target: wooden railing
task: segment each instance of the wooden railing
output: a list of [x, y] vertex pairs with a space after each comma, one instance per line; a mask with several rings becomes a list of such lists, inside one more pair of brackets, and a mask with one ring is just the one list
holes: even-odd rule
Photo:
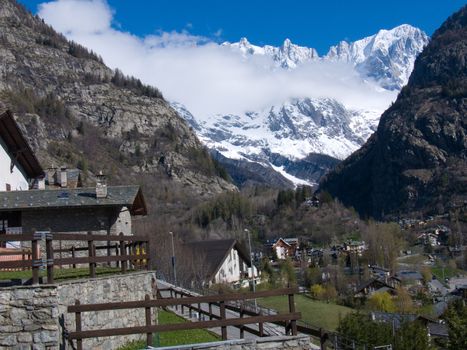
[[[124, 335], [146, 334], [146, 346], [152, 346], [152, 333], [181, 330], [202, 329], [221, 327], [222, 340], [227, 340], [227, 326], [243, 326], [249, 324], [262, 324], [268, 322], [277, 322], [281, 321], [285, 323], [285, 334], [297, 335], [297, 322], [301, 317], [301, 313], [295, 311], [294, 294], [298, 293], [298, 288], [287, 288], [275, 290], [252, 293], [239, 293], [177, 298], [151, 299], [148, 294], [143, 301], [118, 302], [94, 304], [82, 304], [77, 299], [74, 305], [68, 306], [68, 313], [75, 313], [76, 330], [68, 333], [68, 340], [77, 340], [77, 349], [81, 350], [83, 346], [83, 339], [90, 338]], [[96, 312], [123, 309], [135, 309], [138, 308], [145, 308], [145, 326], [130, 326], [122, 328], [115, 328], [88, 330], [82, 330], [82, 313], [89, 312]], [[182, 306], [196, 305], [201, 309], [201, 304], [219, 305], [219, 313], [215, 320], [159, 325], [153, 324], [151, 317], [151, 308], [157, 307], [162, 308], [170, 306]], [[265, 315], [246, 317], [241, 312], [239, 317], [231, 318], [226, 318], [226, 303], [232, 301], [247, 300], [286, 295], [289, 299], [289, 312], [284, 314]]]
[[[31, 234], [18, 234], [0, 235], [0, 242], [9, 242], [13, 241], [26, 242], [31, 242], [31, 259], [24, 259], [13, 261], [0, 261], [0, 270], [5, 269], [32, 269], [32, 284], [39, 284], [39, 273], [40, 269], [47, 269], [47, 283], [54, 283], [53, 271], [55, 267], [60, 267], [64, 265], [69, 265], [74, 267], [78, 264], [88, 264], [90, 277], [96, 277], [96, 267], [97, 263], [106, 263], [117, 262], [120, 264], [122, 272], [126, 272], [128, 268], [128, 263], [133, 268], [149, 268], [151, 259], [149, 239], [145, 236], [129, 236], [121, 234], [117, 235], [81, 234], [53, 233], [49, 231], [37, 231]], [[76, 248], [72, 247], [69, 249], [72, 256], [63, 258], [55, 258], [56, 253], [64, 252], [64, 249], [53, 250], [53, 246], [58, 245], [64, 241], [76, 241], [87, 242], [87, 247]], [[108, 255], [100, 256], [96, 255], [96, 247], [95, 242], [103, 242], [101, 241], [113, 242], [117, 242], [116, 255], [110, 255], [110, 248], [115, 248], [115, 245], [103, 246], [109, 251]], [[45, 241], [45, 259], [41, 258], [40, 247], [40, 241]], [[76, 251], [83, 251], [87, 252], [87, 256], [79, 257], [74, 256]]]

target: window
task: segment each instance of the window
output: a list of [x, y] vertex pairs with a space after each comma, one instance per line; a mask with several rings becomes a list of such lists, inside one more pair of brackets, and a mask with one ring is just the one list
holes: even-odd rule
[[11, 185], [7, 183], [6, 186], [6, 191], [11, 191]]

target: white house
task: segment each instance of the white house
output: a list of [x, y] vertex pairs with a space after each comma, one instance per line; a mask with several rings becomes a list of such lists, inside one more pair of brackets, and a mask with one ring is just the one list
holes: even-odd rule
[[[23, 191], [28, 190], [33, 186], [37, 186], [44, 173], [38, 161], [14, 119], [13, 115], [10, 111], [6, 111], [0, 114], [0, 200], [2, 200], [2, 208], [6, 207], [5, 199], [6, 191]], [[0, 212], [0, 234], [6, 234], [21, 233], [21, 213], [17, 211], [6, 211], [4, 210]], [[8, 247], [18, 245], [18, 242], [11, 242], [6, 245]], [[0, 247], [5, 247], [5, 243], [0, 243]]]
[[43, 177], [44, 173], [38, 161], [16, 123], [10, 110], [0, 114], [0, 191], [9, 191], [28, 190], [36, 183], [38, 178]]
[[245, 281], [258, 276], [258, 269], [252, 264], [248, 254], [238, 241], [234, 239], [228, 239], [226, 240], [220, 240], [200, 241], [188, 243], [186, 246], [192, 250], [194, 254], [202, 256], [206, 264], [206, 277], [205, 284], [227, 283], [230, 284]]

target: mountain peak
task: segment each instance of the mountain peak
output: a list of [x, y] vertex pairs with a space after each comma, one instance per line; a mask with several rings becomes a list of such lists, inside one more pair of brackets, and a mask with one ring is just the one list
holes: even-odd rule
[[428, 36], [420, 29], [407, 24], [404, 24], [389, 30], [383, 29], [371, 36], [349, 43], [345, 41], [341, 41], [338, 45], [331, 47], [324, 59], [335, 61], [340, 61], [352, 64], [363, 75], [377, 81], [383, 87], [390, 90], [400, 90], [407, 82], [416, 57], [429, 42]]

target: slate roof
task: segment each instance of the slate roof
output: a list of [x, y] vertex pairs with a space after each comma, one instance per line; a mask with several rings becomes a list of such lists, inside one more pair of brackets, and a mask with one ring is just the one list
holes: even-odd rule
[[248, 254], [238, 241], [234, 239], [226, 239], [224, 240], [218, 240], [198, 241], [187, 243], [186, 246], [192, 249], [194, 253], [202, 254], [206, 257], [207, 269], [207, 275], [209, 280], [213, 279], [227, 257], [231, 249], [234, 248], [238, 251], [239, 256], [248, 266], [252, 266]]
[[146, 215], [147, 211], [145, 201], [139, 186], [108, 186], [107, 190], [109, 195], [105, 198], [96, 198], [95, 188], [55, 189], [22, 191], [0, 192], [0, 211], [28, 210], [50, 208], [63, 208], [92, 207], [112, 207], [125, 206], [129, 208], [132, 215]]
[[26, 173], [29, 178], [35, 178], [43, 175], [43, 170], [35, 155], [14, 119], [13, 114], [8, 110], [0, 114], [0, 138], [4, 141], [9, 152], [14, 155], [16, 159]]
[[416, 271], [411, 271], [406, 270], [402, 271], [399, 271], [395, 276], [402, 280], [422, 280], [423, 278], [420, 272]]

